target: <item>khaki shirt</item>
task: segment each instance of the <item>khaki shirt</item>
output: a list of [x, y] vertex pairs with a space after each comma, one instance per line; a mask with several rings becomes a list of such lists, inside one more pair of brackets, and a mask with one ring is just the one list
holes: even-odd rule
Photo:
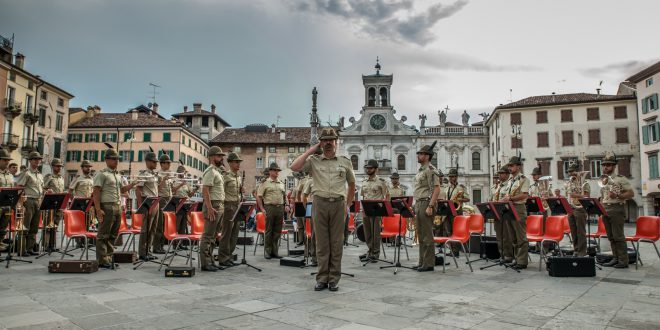
[[389, 187], [390, 197], [399, 197], [406, 196], [405, 191], [405, 190], [402, 186], [398, 185], [396, 187], [394, 186]]
[[609, 192], [614, 185], [620, 187], [619, 192], [621, 193], [625, 190], [631, 190], [632, 186], [625, 176], [618, 175], [612, 176], [613, 182], [608, 183], [608, 185], [600, 189], [603, 204], [622, 203], [626, 202], [624, 199], [616, 198], [613, 199], [609, 197]]
[[175, 193], [175, 195], [176, 197], [187, 198], [189, 197], [189, 194], [192, 190], [189, 184], [186, 183], [180, 187], [179, 188]]
[[45, 176], [44, 181], [44, 190], [51, 189], [53, 193], [60, 193], [64, 192], [65, 188], [64, 179], [61, 175], [49, 174]]
[[313, 202], [313, 199], [314, 195], [312, 191], [313, 191], [313, 181], [311, 180], [306, 180], [302, 193], [303, 195], [307, 195], [307, 202], [309, 203]]
[[224, 186], [225, 198], [225, 202], [239, 202], [241, 198], [241, 194], [240, 191], [242, 178], [239, 174], [229, 171], [224, 171], [223, 174]]
[[499, 198], [499, 194], [500, 184], [498, 183], [499, 184], [495, 184], [490, 187], [490, 197], [489, 201], [497, 201]]
[[74, 197], [78, 197], [87, 198], [91, 197], [93, 190], [94, 183], [92, 175], [86, 175], [82, 174], [77, 176], [71, 183], [69, 187], [73, 192]]
[[[166, 199], [171, 197], [172, 195], [172, 187], [173, 185], [172, 180], [167, 178], [158, 176], [159, 183], [158, 188], [158, 195], [159, 197], [163, 197]], [[167, 181], [164, 184], [160, 185], [160, 184], [163, 180]]]
[[306, 187], [306, 182], [309, 181], [309, 177], [307, 176], [303, 177], [305, 178], [300, 179], [296, 188], [294, 191], [295, 193], [300, 194], [300, 198], [302, 198], [302, 194], [304, 193], [305, 185]]
[[387, 184], [385, 180], [381, 178], [376, 175], [373, 177], [368, 177], [363, 180], [362, 185], [361, 193], [363, 199], [368, 200], [383, 200], [389, 192]]
[[577, 179], [573, 181], [569, 180], [565, 186], [565, 195], [566, 195], [570, 205], [574, 208], [584, 208], [580, 203], [578, 198], [570, 198], [570, 194], [574, 192], [578, 193], [583, 192], [583, 194], [590, 194], [590, 186], [586, 179], [581, 188]]
[[217, 167], [212, 165], [207, 168], [204, 173], [202, 180], [202, 184], [209, 187], [209, 198], [213, 201], [224, 201], [225, 197], [223, 177], [221, 173], [221, 169]]
[[106, 168], [96, 173], [93, 182], [94, 187], [100, 187], [101, 191], [100, 199], [101, 203], [115, 203], [119, 205], [121, 201], [121, 184], [122, 186], [121, 176], [119, 175], [117, 170], [113, 170], [109, 168]]
[[33, 171], [29, 169], [20, 174], [17, 184], [24, 187], [24, 192], [26, 197], [31, 198], [40, 198], [43, 193], [43, 188], [44, 180], [42, 174], [37, 170]]
[[[499, 198], [502, 199], [506, 196], [513, 197], [518, 196], [521, 194], [529, 192], [529, 185], [530, 187], [529, 179], [519, 172], [516, 176], [510, 178], [506, 183], [500, 190]], [[527, 200], [522, 200], [520, 201], [514, 202], [514, 204], [525, 204]]]
[[413, 196], [415, 200], [426, 199], [430, 200], [432, 194], [435, 186], [440, 186], [439, 178], [435, 169], [432, 165], [427, 165], [420, 167], [415, 177], [414, 182], [414, 192]]
[[313, 181], [313, 191], [314, 195], [326, 198], [333, 198], [342, 197], [346, 198], [347, 194], [347, 183], [355, 183], [355, 177], [351, 161], [344, 156], [337, 156], [330, 158], [326, 158], [325, 155], [312, 155], [305, 160], [302, 170], [312, 174], [311, 180]]
[[9, 187], [13, 187], [14, 181], [13, 175], [7, 170], [3, 170], [5, 171], [0, 171], [0, 187], [5, 187], [3, 188]]
[[142, 197], [159, 197], [159, 191], [158, 187], [159, 181], [158, 177], [155, 171], [149, 170], [143, 170], [139, 172], [139, 176], [146, 177], [147, 182], [139, 182], [136, 186], [141, 187], [141, 193]]
[[460, 198], [465, 198], [470, 199], [470, 196], [467, 187], [466, 187], [462, 184], [453, 185], [449, 183], [447, 188], [446, 189], [446, 193], [447, 199], [451, 200], [458, 197], [460, 193]]
[[262, 198], [262, 203], [265, 205], [284, 205], [284, 194], [285, 192], [284, 183], [278, 179], [274, 181], [269, 177], [265, 182], [261, 184], [257, 193], [257, 196]]

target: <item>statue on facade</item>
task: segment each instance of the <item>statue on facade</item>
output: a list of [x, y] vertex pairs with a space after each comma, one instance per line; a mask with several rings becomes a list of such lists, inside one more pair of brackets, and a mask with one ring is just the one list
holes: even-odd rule
[[464, 112], [462, 115], [462, 120], [463, 126], [468, 126], [469, 122], [470, 116], [465, 109]]
[[342, 116], [339, 118], [339, 122], [338, 120], [337, 125], [339, 129], [343, 129], [344, 128], [345, 118], [346, 117]]
[[[440, 126], [445, 126], [446, 121], [447, 117], [447, 111], [439, 110], [438, 111]], [[447, 109], [448, 111], [448, 108]]]
[[419, 118], [421, 121], [420, 127], [422, 128], [425, 127], [425, 122], [427, 118], [428, 117], [424, 114], [420, 115], [419, 114]]
[[318, 88], [314, 87], [312, 93], [312, 99], [313, 103], [312, 107], [315, 108], [317, 107], [317, 96], [318, 94], [317, 89]]

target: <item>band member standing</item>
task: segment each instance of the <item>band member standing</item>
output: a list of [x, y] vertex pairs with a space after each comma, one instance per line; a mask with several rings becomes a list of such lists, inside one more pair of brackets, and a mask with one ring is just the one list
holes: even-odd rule
[[435, 264], [435, 256], [434, 252], [435, 244], [433, 238], [433, 224], [438, 196], [440, 192], [440, 183], [438, 175], [435, 168], [430, 163], [434, 154], [432, 146], [424, 145], [417, 153], [417, 161], [421, 165], [414, 179], [414, 193], [416, 221], [416, 228], [419, 233], [419, 264], [415, 268], [420, 272], [433, 271]]
[[[8, 151], [4, 149], [0, 149], [0, 188], [8, 188], [13, 187], [14, 183], [13, 175], [9, 172], [8, 167], [9, 161], [13, 160], [12, 159]], [[8, 206], [4, 207], [0, 207], [0, 252], [7, 251], [8, 245], [2, 242], [7, 233], [7, 227], [9, 223], [11, 216], [12, 209]]]
[[521, 169], [522, 162], [519, 157], [513, 155], [507, 165], [511, 176], [506, 185], [500, 191], [500, 201], [512, 201], [519, 217], [519, 221], [506, 221], [509, 230], [512, 238], [514, 248], [516, 249], [515, 255], [516, 263], [512, 266], [516, 269], [523, 269], [527, 268], [528, 260], [528, 243], [526, 235], [526, 222], [527, 214], [525, 205], [529, 194], [529, 179], [522, 174]]
[[[159, 182], [157, 174], [155, 170], [157, 166], [158, 158], [154, 152], [148, 152], [145, 156], [145, 161], [146, 169], [139, 172], [139, 175], [144, 181], [138, 183], [135, 191], [138, 207], [143, 204], [143, 200], [149, 197], [158, 197], [159, 187]], [[143, 214], [144, 219], [140, 234], [138, 253], [140, 260], [147, 261], [155, 259], [155, 257], [149, 255], [149, 246], [153, 243], [156, 230], [158, 223], [158, 216], [159, 210], [156, 206], [153, 211], [145, 210]]]
[[[498, 248], [502, 253], [502, 262], [509, 263], [513, 262], [513, 248], [509, 231], [503, 221], [498, 221], [493, 226], [495, 230]], [[499, 201], [501, 196], [503, 187], [507, 186], [510, 174], [507, 166], [505, 165], [498, 170], [498, 182], [491, 187], [491, 197], [490, 201]]]
[[[341, 262], [343, 251], [344, 232], [346, 216], [355, 194], [355, 177], [351, 161], [345, 157], [336, 155], [338, 135], [333, 128], [324, 128], [321, 132], [319, 144], [312, 146], [303, 154], [297, 158], [290, 166], [293, 171], [304, 171], [312, 174], [313, 189], [314, 197], [312, 218], [314, 219], [316, 236], [316, 251], [318, 266], [316, 278], [315, 292], [328, 288], [332, 291], [338, 291], [338, 283], [341, 277]], [[319, 147], [322, 151], [323, 155], [313, 155]]]
[[[307, 245], [307, 249], [308, 253], [311, 257], [309, 266], [319, 266], [316, 257], [316, 236], [314, 232], [314, 219], [310, 217], [310, 227], [311, 237]], [[302, 201], [306, 206], [308, 202], [313, 204], [314, 195], [313, 182], [311, 175], [308, 175], [309, 180], [306, 180], [303, 192]]]
[[39, 227], [40, 216], [39, 205], [40, 198], [42, 197], [44, 180], [42, 174], [39, 172], [38, 168], [43, 158], [37, 151], [33, 151], [28, 155], [29, 167], [21, 173], [17, 182], [17, 187], [24, 188], [24, 193], [27, 198], [24, 203], [24, 224], [28, 230], [25, 234], [26, 238], [25, 250], [20, 253], [22, 255], [39, 255], [35, 247], [36, 237]]
[[285, 192], [284, 183], [277, 178], [281, 170], [277, 163], [271, 163], [269, 167], [269, 176], [267, 180], [259, 186], [257, 193], [257, 205], [260, 211], [265, 214], [266, 228], [264, 238], [264, 256], [266, 259], [277, 258], [281, 258], [278, 252], [279, 248], [279, 244], [283, 223], [285, 196]]
[[[161, 174], [159, 177], [158, 194], [159, 198], [158, 213], [158, 218], [153, 241], [152, 246], [153, 253], [164, 254], [163, 244], [166, 244], [166, 240], [164, 236], [164, 215], [163, 210], [170, 200], [174, 191], [181, 187], [181, 184], [174, 186], [172, 182], [173, 177], [167, 174]], [[168, 154], [163, 153], [159, 159], [159, 163], [161, 172], [166, 173], [170, 172], [171, 160]]]
[[608, 215], [603, 217], [603, 221], [612, 250], [613, 260], [603, 266], [618, 268], [628, 268], [629, 261], [624, 232], [624, 225], [626, 216], [625, 209], [626, 201], [630, 199], [634, 196], [634, 192], [630, 183], [624, 176], [614, 174], [617, 161], [615, 154], [607, 151], [601, 163], [603, 176], [601, 179], [605, 185], [600, 190], [602, 202]]
[[587, 239], [586, 234], [587, 218], [587, 214], [584, 208], [579, 201], [580, 198], [588, 198], [590, 195], [590, 184], [578, 173], [579, 169], [579, 165], [574, 163], [569, 166], [568, 171], [570, 178], [566, 188], [566, 196], [569, 196], [569, 202], [573, 210], [572, 215], [568, 218], [575, 255], [580, 256], [586, 256], [587, 252]]
[[[118, 159], [118, 153], [113, 149], [108, 149], [105, 154], [106, 168], [97, 173], [93, 180], [94, 193], [93, 194], [95, 211], [99, 220], [98, 232], [96, 242], [96, 254], [99, 267], [108, 269], [113, 267], [112, 262], [112, 256], [114, 252], [114, 243], [117, 237], [121, 222], [121, 194], [128, 191], [134, 187], [134, 184], [122, 185], [121, 177], [117, 171]], [[89, 163], [87, 167], [89, 171]]]
[[225, 154], [220, 147], [214, 146], [209, 149], [208, 154], [210, 161], [210, 166], [204, 172], [202, 180], [203, 212], [205, 220], [203, 233], [200, 245], [200, 249], [202, 253], [201, 258], [202, 271], [209, 271], [214, 272], [224, 267], [214, 265], [213, 252], [217, 236], [221, 229], [222, 219], [224, 215], [224, 201], [225, 197], [224, 186], [222, 171], [223, 158]]
[[396, 172], [390, 175], [391, 182], [391, 186], [389, 188], [390, 196], [393, 197], [401, 197], [406, 196], [406, 192], [405, 188], [400, 185], [399, 181], [400, 177], [398, 173]]
[[232, 260], [232, 256], [236, 246], [240, 227], [240, 223], [232, 220], [241, 201], [242, 193], [241, 189], [242, 185], [242, 179], [239, 173], [240, 165], [242, 160], [237, 154], [232, 152], [228, 155], [227, 159], [229, 171], [223, 171], [223, 177], [225, 197], [224, 202], [224, 213], [221, 226], [221, 235], [218, 252], [218, 261], [221, 266], [235, 266]]
[[[63, 165], [61, 160], [57, 158], [53, 158], [50, 165], [51, 165], [52, 173], [48, 174], [44, 177], [44, 188], [46, 191], [46, 193], [53, 193], [57, 194], [61, 193], [66, 192], [66, 189], [63, 176], [62, 177], [61, 172]], [[50, 210], [47, 212], [54, 212], [53, 217], [53, 224], [58, 227], [60, 220], [63, 215], [61, 210]], [[51, 235], [44, 235], [44, 241], [43, 246], [50, 248], [55, 248], [56, 241], [54, 242], [49, 242]], [[52, 236], [55, 238], [55, 235]]]
[[[309, 178], [310, 177], [303, 172], [295, 172], [300, 174], [300, 178], [295, 190], [294, 189], [295, 195], [295, 202], [301, 202], [306, 205], [303, 200], [303, 196], [305, 185]], [[304, 242], [305, 238], [305, 217], [297, 217], [297, 223], [298, 231], [296, 237], [296, 242], [300, 243]]]
[[[176, 215], [177, 221], [177, 233], [182, 234], [188, 234], [188, 228], [187, 213], [182, 207]], [[193, 196], [198, 189], [198, 185], [191, 188], [189, 184], [184, 182], [174, 193], [175, 196], [181, 198], [189, 198]], [[185, 178], [186, 176], [186, 171], [185, 166], [179, 165], [177, 169], [177, 174]]]
[[89, 198], [92, 196], [93, 188], [93, 177], [91, 173], [92, 164], [87, 160], [82, 160], [81, 166], [82, 174], [76, 176], [69, 186], [69, 193], [74, 197], [85, 198]]
[[[451, 168], [448, 174], [449, 181], [448, 186], [443, 190], [446, 190], [446, 198], [455, 203], [457, 215], [463, 215], [463, 204], [470, 201], [469, 193], [466, 187], [462, 184], [458, 184], [458, 170], [455, 168]], [[453, 219], [449, 220], [450, 221], [444, 220], [442, 226], [443, 233], [442, 235], [449, 238], [453, 232]], [[455, 243], [450, 244], [452, 253], [457, 257], [459, 254], [459, 244]]]
[[[377, 175], [378, 167], [378, 162], [371, 158], [364, 167], [367, 176], [362, 183], [362, 198], [365, 200], [388, 200], [389, 202], [390, 197], [386, 181]], [[381, 217], [365, 215], [363, 222], [365, 238], [368, 248], [367, 253], [360, 256], [360, 260], [364, 262], [368, 261], [375, 263], [379, 259], [381, 240]]]

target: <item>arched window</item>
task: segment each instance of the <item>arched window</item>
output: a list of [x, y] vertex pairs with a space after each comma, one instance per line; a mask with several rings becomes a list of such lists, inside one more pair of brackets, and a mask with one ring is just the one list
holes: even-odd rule
[[358, 156], [356, 155], [352, 155], [350, 158], [352, 164], [353, 170], [358, 170]]
[[405, 156], [401, 154], [397, 156], [397, 170], [402, 171], [404, 171], [406, 166], [405, 165]]
[[472, 170], [481, 170], [481, 164], [480, 153], [478, 152], [473, 152], [472, 155]]
[[380, 90], [379, 95], [380, 93], [381, 106], [383, 107], [387, 107], [388, 105], [388, 101], [387, 88], [383, 87], [381, 87]]
[[368, 91], [368, 105], [369, 107], [373, 107], [375, 106], [375, 102], [376, 92], [375, 88], [371, 87]]

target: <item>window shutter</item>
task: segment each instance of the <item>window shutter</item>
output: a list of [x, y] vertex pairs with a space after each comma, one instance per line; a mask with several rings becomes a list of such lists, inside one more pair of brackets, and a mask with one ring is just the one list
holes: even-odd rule
[[630, 177], [631, 176], [630, 171], [630, 158], [623, 158], [618, 161], [618, 174], [626, 177]]
[[648, 105], [649, 97], [642, 99], [642, 110], [643, 114], [649, 113], [648, 112]]
[[586, 159], [584, 160], [583, 161], [582, 167], [581, 171], [590, 171], [590, 160]]
[[71, 159], [71, 152], [69, 151], [67, 151], [66, 156], [66, 160], [68, 163]]
[[649, 145], [649, 133], [650, 125], [644, 125], [646, 126], [642, 126], [643, 140], [643, 144], [647, 145], [648, 143]]
[[107, 137], [106, 133], [102, 133], [101, 140], [101, 142], [106, 142], [107, 138]]
[[103, 161], [105, 160], [105, 152], [106, 152], [105, 150], [101, 150], [101, 154], [100, 152], [101, 157], [100, 160]]
[[85, 134], [85, 142], [89, 142], [89, 134]]
[[655, 110], [658, 109], [658, 94], [656, 93], [657, 94], [653, 94], [651, 97], [653, 101], [653, 105], [654, 105], [651, 109], [651, 110]]
[[559, 180], [563, 180], [564, 178], [563, 168], [563, 164], [564, 162], [560, 160], [561, 161], [557, 161], [557, 165], [558, 177]]

